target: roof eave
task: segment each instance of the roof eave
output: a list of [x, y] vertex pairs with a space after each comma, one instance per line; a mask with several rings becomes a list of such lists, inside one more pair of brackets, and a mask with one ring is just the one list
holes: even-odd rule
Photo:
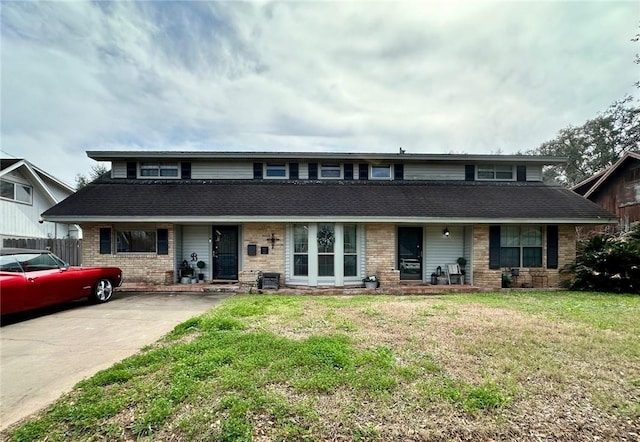
[[458, 154], [365, 153], [349, 152], [281, 152], [231, 151], [223, 152], [199, 151], [87, 151], [87, 156], [97, 161], [110, 161], [134, 159], [189, 159], [193, 160], [200, 159], [204, 160], [208, 159], [229, 160], [233, 159], [290, 160], [307, 160], [320, 159], [353, 161], [357, 160], [382, 161], [425, 162], [423, 161], [442, 162], [490, 162], [549, 165], [559, 165], [567, 163], [567, 158], [562, 157], [527, 155]]
[[61, 216], [50, 215], [42, 217], [46, 221], [57, 222], [69, 224], [98, 223], [134, 223], [132, 222], [191, 224], [216, 222], [223, 223], [282, 222], [280, 223], [319, 222], [326, 221], [348, 223], [383, 223], [406, 224], [492, 224], [557, 224], [588, 225], [611, 224], [619, 222], [617, 218], [504, 218], [480, 218], [426, 217], [393, 217], [383, 216], [379, 217], [335, 216], [221, 216], [214, 217], [210, 216], [185, 217], [163, 216], [142, 216], [138, 217], [124, 216], [88, 216], [84, 217], [72, 216]]

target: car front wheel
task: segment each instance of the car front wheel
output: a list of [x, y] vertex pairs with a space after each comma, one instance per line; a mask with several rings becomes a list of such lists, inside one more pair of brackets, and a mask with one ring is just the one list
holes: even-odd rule
[[109, 279], [104, 278], [98, 280], [94, 288], [93, 295], [93, 301], [97, 303], [103, 303], [108, 301], [111, 299], [113, 292], [113, 285]]

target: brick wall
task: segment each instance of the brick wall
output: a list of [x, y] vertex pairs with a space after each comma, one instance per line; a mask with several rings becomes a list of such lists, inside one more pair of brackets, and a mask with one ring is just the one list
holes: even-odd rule
[[[243, 241], [242, 248], [242, 268], [239, 272], [239, 280], [242, 286], [249, 286], [254, 285], [259, 271], [266, 272], [280, 273], [280, 283], [284, 285], [285, 259], [285, 225], [281, 223], [247, 223], [242, 226], [243, 231], [242, 236]], [[248, 256], [247, 249], [249, 244], [253, 244], [257, 246], [257, 254], [254, 256]], [[273, 248], [271, 242], [266, 239], [271, 237], [272, 232], [278, 240], [274, 243]], [[269, 254], [261, 254], [261, 247], [269, 247]]]
[[[474, 239], [473, 262], [473, 279], [474, 285], [488, 289], [497, 289], [501, 287], [501, 277], [503, 270], [501, 269], [494, 270], [489, 268], [489, 225], [475, 225], [473, 228]], [[575, 226], [571, 225], [559, 225], [559, 240], [558, 244], [559, 252], [558, 260], [559, 262], [558, 269], [547, 269], [546, 248], [546, 234], [543, 238], [543, 270], [545, 270], [548, 276], [548, 286], [553, 287], [559, 286], [562, 279], [568, 276], [560, 274], [560, 270], [575, 259], [576, 255], [576, 239]], [[516, 281], [519, 286], [523, 283], [528, 282], [532, 282], [528, 268], [520, 268], [521, 275]], [[536, 279], [536, 286], [540, 285], [541, 281]]]
[[99, 228], [117, 228], [118, 224], [82, 224], [83, 234], [82, 261], [86, 266], [116, 266], [122, 269], [124, 281], [129, 282], [148, 282], [154, 284], [169, 284], [174, 282], [174, 230], [172, 224], [151, 224], [126, 225], [126, 230], [145, 229], [152, 229], [167, 228], [169, 235], [169, 255], [158, 255], [154, 253], [137, 253], [115, 254], [115, 238], [112, 236], [112, 254], [99, 254]]
[[390, 286], [398, 284], [400, 277], [400, 271], [395, 269], [396, 265], [395, 255], [396, 245], [396, 226], [392, 224], [375, 223], [377, 224], [366, 224], [366, 275], [376, 274], [380, 279], [381, 286]]

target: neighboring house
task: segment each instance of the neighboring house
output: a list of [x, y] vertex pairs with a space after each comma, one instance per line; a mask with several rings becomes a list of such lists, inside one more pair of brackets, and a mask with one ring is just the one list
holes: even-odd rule
[[517, 267], [523, 276], [528, 269], [544, 272], [546, 284], [558, 285], [560, 269], [575, 258], [576, 226], [617, 222], [615, 216], [566, 188], [546, 186], [542, 181], [542, 167], [546, 164], [563, 164], [563, 159], [533, 156], [328, 153], [173, 152], [91, 151], [88, 156], [98, 161], [111, 161], [111, 174], [102, 177], [42, 214], [46, 220], [80, 224], [84, 231], [83, 263], [121, 266], [128, 281], [143, 280], [158, 284], [173, 283], [178, 279], [182, 262], [204, 261], [207, 280], [238, 280], [246, 285], [255, 282], [258, 272], [280, 273], [281, 283], [294, 286], [358, 286], [365, 275], [376, 274], [383, 285], [430, 282], [432, 273], [463, 256], [467, 261], [465, 282], [487, 288], [500, 287], [501, 274]]
[[77, 238], [80, 234], [78, 225], [60, 224], [53, 222], [46, 222], [40, 218], [41, 213], [53, 206], [74, 193], [74, 189], [26, 160], [22, 159], [0, 159], [0, 239], [7, 238]]
[[[619, 230], [628, 231], [634, 223], [640, 221], [640, 152], [626, 152], [615, 164], [574, 186], [572, 190], [599, 205], [605, 209], [619, 216]], [[607, 230], [607, 226], [601, 226], [597, 230]]]

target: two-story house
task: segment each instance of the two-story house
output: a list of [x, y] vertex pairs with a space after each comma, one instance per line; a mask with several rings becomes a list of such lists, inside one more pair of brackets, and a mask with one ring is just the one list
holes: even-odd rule
[[78, 238], [80, 234], [78, 227], [72, 224], [60, 224], [52, 222], [46, 222], [40, 218], [41, 213], [74, 193], [74, 189], [58, 179], [24, 159], [1, 159], [0, 164], [0, 239], [9, 238]]
[[117, 265], [125, 269], [127, 279], [163, 284], [176, 282], [182, 261], [205, 261], [206, 280], [238, 280], [242, 283], [254, 283], [258, 271], [279, 273], [283, 284], [295, 286], [360, 286], [363, 276], [376, 273], [383, 285], [429, 281], [432, 273], [463, 256], [466, 260], [466, 282], [485, 288], [499, 287], [502, 273], [513, 268], [544, 270], [549, 285], [558, 285], [560, 269], [576, 257], [575, 226], [616, 222], [615, 216], [568, 189], [548, 186], [542, 182], [542, 166], [564, 162], [558, 158], [526, 156], [424, 154], [281, 152], [193, 152], [89, 151], [88, 156], [98, 161], [111, 161], [111, 175], [102, 177], [42, 214], [46, 220], [80, 224], [84, 232], [83, 262], [99, 265]]

